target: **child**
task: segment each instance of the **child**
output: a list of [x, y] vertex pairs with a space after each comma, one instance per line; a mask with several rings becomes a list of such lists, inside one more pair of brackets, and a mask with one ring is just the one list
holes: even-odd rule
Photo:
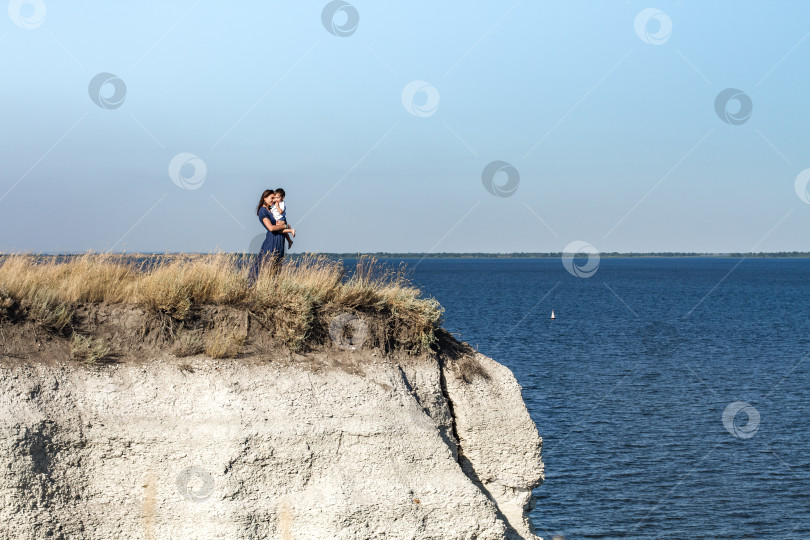
[[[275, 204], [270, 209], [274, 218], [277, 222], [280, 221], [287, 225], [286, 208], [284, 201], [286, 194], [283, 188], [279, 188], [275, 190]], [[292, 248], [293, 242], [290, 237], [290, 233], [284, 233], [284, 236], [288, 243], [288, 249]], [[291, 232], [292, 237], [295, 237], [295, 229], [288, 226]]]

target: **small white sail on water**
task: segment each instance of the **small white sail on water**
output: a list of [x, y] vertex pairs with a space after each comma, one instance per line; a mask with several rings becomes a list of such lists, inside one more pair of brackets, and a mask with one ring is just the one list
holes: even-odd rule
[[556, 317], [554, 312], [552, 309], [551, 314], [551, 318], [552, 320], [556, 319]]

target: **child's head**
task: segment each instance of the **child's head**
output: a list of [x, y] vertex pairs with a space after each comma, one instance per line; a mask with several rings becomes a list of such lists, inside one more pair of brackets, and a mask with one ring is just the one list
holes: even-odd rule
[[280, 188], [279, 188], [275, 190], [276, 199], [279, 201], [284, 201], [286, 195], [284, 189]]

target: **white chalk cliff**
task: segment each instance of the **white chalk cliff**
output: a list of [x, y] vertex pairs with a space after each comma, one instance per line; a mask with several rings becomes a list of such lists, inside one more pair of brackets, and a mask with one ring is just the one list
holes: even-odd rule
[[508, 368], [459, 344], [455, 351], [417, 357], [362, 350], [353, 352], [330, 349], [306, 355], [270, 351], [270, 359], [214, 360], [204, 356], [178, 359], [167, 352], [141, 361], [92, 366], [61, 360], [47, 362], [4, 358], [0, 365], [0, 538], [7, 539], [337, 539], [537, 539], [527, 515], [533, 504], [532, 489], [542, 482], [541, 440], [522, 399], [520, 387]]

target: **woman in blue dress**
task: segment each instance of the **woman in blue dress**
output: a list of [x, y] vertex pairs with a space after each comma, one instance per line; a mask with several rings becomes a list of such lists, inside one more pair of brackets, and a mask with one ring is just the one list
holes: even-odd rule
[[254, 262], [250, 269], [249, 278], [250, 284], [255, 282], [263, 265], [267, 263], [272, 264], [273, 272], [278, 272], [285, 252], [285, 241], [284, 232], [289, 232], [284, 223], [277, 224], [269, 208], [273, 203], [274, 190], [265, 190], [262, 194], [257, 209], [257, 215], [259, 220], [267, 231], [265, 239], [261, 247], [258, 258]]

